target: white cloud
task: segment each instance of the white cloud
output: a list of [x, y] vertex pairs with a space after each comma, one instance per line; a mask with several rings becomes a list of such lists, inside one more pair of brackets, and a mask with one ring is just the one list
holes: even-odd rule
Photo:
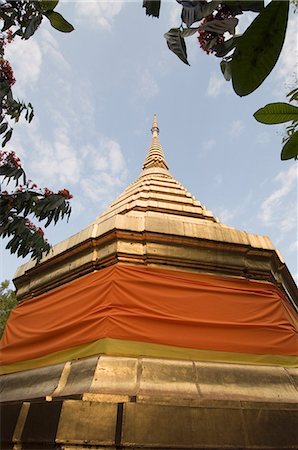
[[38, 81], [40, 75], [42, 63], [42, 52], [40, 46], [33, 37], [29, 40], [25, 40], [15, 39], [11, 44], [7, 45], [5, 53], [6, 57], [10, 62], [13, 68], [16, 81], [14, 88], [14, 93], [18, 96], [23, 96], [25, 89]]
[[259, 133], [256, 137], [256, 141], [255, 142], [259, 144], [268, 144], [270, 141], [270, 136], [268, 132], [261, 132], [263, 133]]
[[289, 229], [293, 229], [293, 218], [297, 217], [297, 203], [290, 206], [287, 205], [285, 212], [284, 202], [285, 198], [289, 195], [292, 190], [297, 188], [297, 177], [298, 173], [296, 164], [292, 164], [287, 171], [282, 171], [275, 177], [274, 181], [279, 183], [279, 187], [270, 194], [263, 202], [261, 206], [260, 218], [264, 224], [271, 225], [277, 222], [282, 229], [281, 231], [286, 231]]
[[235, 217], [237, 213], [236, 210], [233, 210], [233, 211], [226, 208], [225, 208], [220, 211], [219, 210], [218, 216], [221, 222], [225, 224], [227, 224]]
[[68, 63], [59, 49], [59, 45], [57, 41], [49, 30], [43, 28], [41, 31], [41, 40], [40, 40], [42, 52], [46, 58], [50, 57], [55, 65], [61, 69], [67, 70], [71, 69]]
[[83, 159], [90, 161], [95, 168], [99, 171], [104, 172], [108, 171], [112, 174], [119, 174], [123, 173], [126, 169], [126, 164], [119, 143], [116, 141], [106, 137], [101, 137], [98, 141], [98, 145], [89, 145], [84, 147], [81, 152]]
[[217, 174], [216, 176], [215, 174], [214, 180], [216, 185], [218, 185], [218, 186], [222, 184], [223, 180], [223, 176], [221, 174]]
[[169, 27], [176, 27], [180, 25], [181, 21], [181, 15], [182, 9], [181, 5], [175, 2], [175, 3], [171, 5], [171, 11], [169, 17]]
[[198, 150], [198, 158], [201, 159], [205, 158], [215, 146], [217, 142], [216, 141], [214, 138], [210, 138], [206, 140], [201, 144], [199, 145]]
[[53, 190], [65, 187], [69, 188], [76, 198], [78, 189], [82, 205], [78, 205], [81, 209], [87, 200], [98, 203], [102, 207], [106, 201], [111, 201], [122, 187], [126, 180], [127, 172], [126, 163], [119, 143], [112, 139], [102, 136], [98, 138], [98, 143], [86, 145], [82, 148], [78, 149], [71, 140], [70, 135], [69, 128], [62, 126], [55, 129], [53, 136], [49, 141], [40, 136], [37, 123], [31, 127], [30, 138], [34, 159], [28, 155], [26, 162], [26, 166], [33, 179], [41, 186], [47, 185]]
[[289, 252], [298, 252], [298, 240], [295, 241], [291, 243], [289, 248]]
[[240, 136], [245, 128], [245, 127], [242, 120], [237, 119], [232, 122], [228, 135], [234, 138]]
[[34, 159], [29, 162], [30, 166], [30, 170], [34, 175], [35, 179], [39, 182], [47, 182], [49, 181], [57, 185], [63, 184], [68, 185], [77, 183], [80, 176], [81, 162], [75, 151], [68, 134], [68, 130], [64, 127], [55, 129], [53, 138], [50, 143], [41, 138], [38, 132], [32, 126], [30, 136], [34, 153]]
[[13, 68], [16, 80], [16, 83], [13, 88], [15, 96], [24, 97], [26, 96], [28, 89], [35, 87], [34, 85], [39, 81], [44, 62], [51, 63], [55, 66], [55, 71], [50, 71], [51, 75], [55, 75], [57, 83], [63, 84], [64, 90], [67, 86], [65, 83], [65, 77], [61, 75], [61, 71], [69, 70], [70, 66], [59, 49], [59, 44], [49, 30], [43, 28], [37, 31], [37, 35], [28, 40], [23, 40], [16, 38], [11, 44], [7, 45], [5, 53]]
[[217, 75], [213, 72], [210, 77], [208, 86], [207, 91], [207, 95], [214, 98], [223, 93], [226, 87], [226, 83], [227, 83], [223, 76], [219, 76]]
[[112, 199], [125, 182], [127, 174], [127, 169], [125, 160], [119, 143], [112, 139], [105, 137], [100, 137], [97, 146], [93, 145], [89, 145], [84, 147], [81, 152], [82, 159], [85, 164], [85, 170], [87, 169], [88, 176], [80, 181], [83, 192], [90, 200], [100, 202], [102, 203]]
[[[14, 132], [11, 139], [10, 144], [11, 148], [13, 149], [17, 149], [17, 154], [23, 164], [24, 157], [25, 158], [27, 153], [23, 144], [20, 134]], [[18, 126], [22, 126], [21, 124]]]
[[157, 83], [150, 70], [146, 69], [141, 71], [138, 77], [138, 83], [136, 89], [137, 94], [138, 98], [140, 96], [146, 100], [148, 100], [155, 96], [159, 93], [159, 88]]
[[119, 144], [115, 141], [106, 139], [106, 148], [108, 149], [109, 153], [109, 157], [111, 173], [114, 174], [121, 174], [122, 172], [125, 168], [125, 161]]
[[211, 138], [209, 139], [203, 143], [203, 149], [207, 151], [210, 150], [215, 147], [216, 143], [216, 140], [213, 138]]
[[94, 202], [98, 202], [99, 206], [104, 200], [109, 193], [109, 187], [103, 184], [102, 184], [98, 180], [94, 179], [87, 178], [82, 180], [81, 184], [84, 195], [92, 201]]
[[76, 2], [76, 13], [79, 18], [85, 18], [90, 21], [91, 24], [95, 26], [99, 26], [104, 29], [111, 30], [111, 26], [116, 15], [118, 15], [122, 8], [123, 4], [123, 0], [103, 1], [92, 0], [94, 1], [86, 1]]
[[282, 233], [286, 233], [292, 231], [296, 229], [297, 231], [297, 201], [290, 203], [285, 206], [283, 211], [282, 218], [279, 223], [279, 229]]

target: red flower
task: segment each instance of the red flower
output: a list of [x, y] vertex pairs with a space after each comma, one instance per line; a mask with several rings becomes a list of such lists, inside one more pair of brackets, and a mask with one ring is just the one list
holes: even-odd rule
[[49, 196], [53, 195], [53, 191], [52, 191], [46, 187], [44, 189], [44, 195], [45, 197], [49, 197]]
[[60, 190], [59, 189], [58, 194], [62, 196], [66, 199], [70, 199], [73, 198], [73, 194], [72, 196], [69, 191], [66, 189], [62, 189], [64, 190]]
[[42, 237], [44, 236], [44, 230], [43, 232], [42, 228], [38, 227], [34, 224], [27, 218], [26, 218], [24, 222], [25, 222], [25, 225], [29, 230], [34, 232], [35, 233], [36, 233]]
[[[200, 46], [207, 54], [214, 53], [213, 47], [224, 42], [224, 38], [223, 34], [208, 31], [204, 30], [199, 30], [198, 32], [199, 36], [198, 39]], [[223, 6], [219, 5], [217, 12], [213, 15], [213, 13], [202, 20], [201, 25], [203, 25], [214, 20], [223, 20], [235, 16], [236, 14], [230, 10], [228, 6], [224, 5]], [[212, 47], [209, 46], [212, 42]]]
[[12, 86], [15, 82], [16, 81], [14, 77], [13, 71], [10, 64], [7, 60], [1, 59], [0, 60], [0, 77], [2, 82], [5, 81], [7, 82], [9, 86]]
[[42, 237], [44, 236], [44, 231], [39, 227], [36, 232]]
[[7, 30], [6, 37], [7, 43], [11, 43], [13, 39], [13, 34], [12, 30]]
[[2, 152], [4, 151], [0, 152], [0, 164], [3, 165], [9, 165], [16, 168], [20, 168], [21, 166], [21, 162], [19, 158], [16, 155], [14, 151], [8, 152]]
[[35, 231], [33, 232], [37, 232], [37, 228], [30, 220], [26, 218], [24, 222], [25, 222], [26, 227], [30, 230]]

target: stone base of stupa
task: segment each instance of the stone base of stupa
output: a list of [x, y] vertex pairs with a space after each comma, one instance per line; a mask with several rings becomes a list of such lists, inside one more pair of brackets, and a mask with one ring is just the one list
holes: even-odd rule
[[6, 375], [2, 376], [2, 412], [1, 417], [2, 449], [26, 450], [57, 449], [65, 450], [100, 449], [219, 449], [296, 449], [298, 444], [297, 391], [297, 369], [279, 367], [238, 364], [230, 364], [138, 357], [95, 356], [83, 359]]

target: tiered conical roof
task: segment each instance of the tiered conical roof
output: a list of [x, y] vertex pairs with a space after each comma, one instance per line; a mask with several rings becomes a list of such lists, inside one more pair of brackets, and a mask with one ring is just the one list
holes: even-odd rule
[[151, 130], [152, 134], [150, 145], [143, 165], [143, 169], [137, 180], [127, 187], [123, 193], [114, 201], [106, 211], [99, 216], [97, 220], [101, 222], [104, 219], [113, 215], [127, 213], [132, 210], [151, 211], [155, 211], [182, 216], [188, 216], [210, 220], [218, 223], [218, 219], [209, 211], [178, 181], [170, 173], [163, 149], [159, 139], [159, 129], [155, 113]]

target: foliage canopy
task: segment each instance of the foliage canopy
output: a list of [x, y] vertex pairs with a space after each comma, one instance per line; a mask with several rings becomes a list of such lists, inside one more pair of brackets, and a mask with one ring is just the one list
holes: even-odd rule
[[12, 309], [17, 303], [16, 294], [15, 296], [15, 291], [11, 289], [9, 289], [9, 282], [10, 281], [6, 280], [0, 284], [0, 337], [2, 336], [4, 331], [7, 320]]
[[[45, 228], [51, 223], [56, 224], [58, 220], [69, 217], [71, 210], [69, 202], [72, 196], [67, 189], [62, 189], [55, 193], [47, 188], [39, 189], [36, 184], [29, 180], [20, 162], [14, 151], [0, 151], [0, 175], [2, 179], [0, 201], [0, 236], [10, 238], [6, 247], [11, 252], [23, 257], [29, 254], [39, 262], [44, 252], [48, 253], [51, 247], [44, 237], [44, 232], [41, 227], [34, 224], [31, 220], [45, 221]], [[60, 13], [54, 11], [59, 1], [33, 1], [23, 0], [7, 1], [3, 0], [0, 4], [0, 17], [2, 24], [0, 39], [0, 132], [2, 139], [2, 147], [6, 146], [13, 134], [12, 122], [18, 123], [22, 115], [30, 123], [34, 116], [34, 111], [31, 103], [26, 104], [19, 100], [14, 98], [12, 88], [16, 81], [14, 77], [13, 70], [9, 62], [5, 57], [5, 48], [16, 38], [27, 40], [33, 36], [38, 29], [44, 18], [48, 19], [51, 25], [56, 29], [62, 32], [70, 32], [75, 28], [65, 20]]]
[[[182, 6], [180, 27], [170, 29], [164, 36], [167, 42], [168, 47], [180, 60], [189, 66], [185, 39], [196, 34], [201, 48], [208, 54], [212, 54], [221, 59], [220, 66], [224, 78], [228, 81], [232, 80], [232, 85], [236, 94], [242, 97], [252, 93], [260, 86], [272, 71], [280, 55], [284, 42], [287, 28], [289, 11], [289, 0], [273, 0], [265, 7], [264, 0], [209, 0], [197, 0], [193, 1], [175, 0]], [[292, 124], [287, 128], [287, 135], [281, 155], [282, 160], [293, 158], [297, 158], [298, 152], [297, 115], [293, 112], [296, 106], [288, 105], [292, 112], [287, 120], [291, 120]], [[272, 117], [277, 114], [272, 110], [278, 108], [286, 108], [285, 104], [269, 104], [255, 113], [255, 118], [259, 121], [265, 123], [271, 123]], [[236, 34], [236, 28], [242, 15], [248, 12], [256, 13], [256, 17], [242, 34]], [[148, 16], [159, 17], [161, 5], [161, 1], [150, 1], [144, 0], [143, 5]], [[269, 122], [263, 122], [265, 115], [269, 117]], [[297, 6], [297, 1], [293, 1], [294, 5]], [[296, 100], [293, 96], [293, 92], [291, 101]]]

